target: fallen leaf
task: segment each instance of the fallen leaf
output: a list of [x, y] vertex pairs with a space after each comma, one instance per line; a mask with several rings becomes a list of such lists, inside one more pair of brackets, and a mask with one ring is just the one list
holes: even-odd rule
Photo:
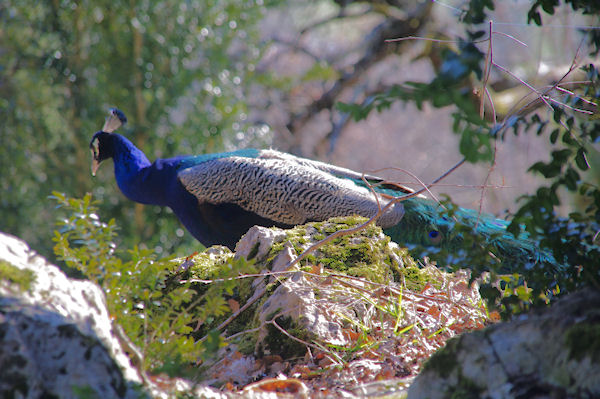
[[238, 311], [240, 307], [240, 306], [239, 302], [233, 299], [229, 299], [228, 302], [228, 304], [230, 308], [234, 313]]

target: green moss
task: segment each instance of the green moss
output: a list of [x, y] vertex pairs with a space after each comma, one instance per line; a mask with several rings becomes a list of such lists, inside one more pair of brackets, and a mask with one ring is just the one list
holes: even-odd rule
[[18, 287], [19, 291], [27, 291], [31, 288], [31, 284], [35, 281], [35, 275], [33, 271], [28, 269], [21, 269], [15, 266], [4, 260], [0, 260], [0, 279], [5, 280]]
[[382, 253], [372, 246], [372, 244], [365, 241], [353, 242], [350, 235], [334, 241], [330, 244], [323, 247], [319, 250], [323, 256], [318, 259], [324, 266], [335, 271], [358, 277], [363, 277], [372, 281], [380, 283], [388, 282], [391, 278], [391, 271], [383, 260]]
[[[323, 265], [326, 271], [360, 277], [379, 283], [388, 283], [392, 280], [401, 281], [412, 289], [420, 290], [431, 280], [436, 281], [433, 275], [420, 268], [405, 249], [389, 245], [390, 239], [383, 235], [382, 231], [376, 224], [370, 224], [356, 233], [336, 238], [308, 255], [297, 267], [304, 270], [313, 265]], [[286, 246], [290, 246], [297, 254], [301, 254], [312, 244], [335, 232], [353, 227], [363, 223], [367, 220], [358, 216], [345, 218], [334, 218], [324, 222], [309, 223], [286, 231], [286, 239], [273, 244], [265, 258], [256, 262], [255, 270], [270, 270], [275, 259]], [[263, 277], [266, 288], [264, 295], [249, 308], [236, 317], [227, 327], [226, 336], [242, 332], [233, 342], [241, 353], [250, 354], [256, 350], [260, 323], [258, 312], [280, 284], [281, 279], [287, 278], [283, 275], [269, 284], [270, 277]], [[238, 267], [229, 251], [222, 255], [199, 254], [193, 258], [193, 264], [180, 279], [213, 279], [220, 276], [231, 276], [233, 271], [245, 272], [245, 267]], [[285, 358], [304, 355], [306, 351], [305, 345], [287, 336], [271, 324], [266, 324], [267, 336], [260, 346]], [[233, 280], [234, 288], [228, 291], [225, 299], [233, 299], [243, 306], [256, 290], [252, 286], [254, 278]], [[277, 324], [291, 335], [310, 343], [314, 338], [309, 335], [302, 323], [289, 317], [278, 317]], [[209, 330], [219, 324], [232, 313], [228, 312], [227, 315], [210, 318], [192, 335], [196, 338], [202, 337]], [[198, 283], [192, 288], [201, 294], [214, 284]], [[258, 251], [256, 247], [251, 253]], [[229, 274], [223, 272], [229, 269]]]
[[272, 263], [279, 253], [284, 249], [286, 241], [284, 240], [285, 241], [273, 243], [269, 252], [264, 262], [262, 262], [267, 269], [271, 269], [272, 267]]
[[[304, 344], [291, 338], [284, 334], [272, 324], [267, 324], [267, 335], [263, 342], [265, 348], [285, 359], [305, 356], [307, 348]], [[305, 328], [297, 323], [290, 317], [279, 316], [275, 321], [279, 327], [288, 332], [291, 336], [310, 343], [314, 338], [309, 336]]]
[[[220, 270], [221, 269], [226, 266], [227, 262], [234, 256], [229, 249], [224, 248], [224, 253], [218, 255], [207, 253], [206, 251], [195, 255], [192, 259], [193, 265], [188, 270], [190, 278], [204, 279], [208, 279], [219, 274]], [[181, 264], [180, 259], [177, 264]]]
[[448, 378], [453, 371], [457, 371], [460, 372], [456, 358], [456, 354], [457, 350], [460, 345], [460, 337], [450, 339], [446, 342], [446, 346], [433, 354], [426, 362], [423, 367], [422, 372], [433, 372], [443, 378]]
[[586, 356], [590, 356], [594, 363], [600, 362], [600, 324], [595, 324], [587, 322], [583, 322], [574, 325], [567, 331], [566, 338], [566, 343], [570, 351], [570, 358], [580, 361]]
[[[375, 282], [383, 283], [388, 281], [391, 277], [391, 272], [384, 253], [388, 241], [378, 239], [381, 235], [381, 229], [372, 223], [359, 232], [334, 239], [317, 250], [307, 261], [321, 264], [327, 268], [337, 272], [359, 277], [363, 277]], [[314, 228], [311, 238], [314, 241], [318, 241], [338, 231], [347, 229], [363, 223], [368, 219], [356, 216], [341, 218], [332, 218], [325, 222], [317, 222], [308, 224]]]
[[415, 291], [422, 291], [428, 283], [438, 289], [441, 288], [443, 279], [439, 275], [440, 271], [436, 268], [431, 267], [425, 268], [420, 268], [417, 264], [407, 265], [402, 269], [400, 273], [404, 278], [405, 284], [408, 289]]
[[304, 264], [313, 264], [313, 265], [318, 263], [317, 257], [311, 253], [304, 258], [305, 260]]
[[[163, 292], [166, 293], [174, 290], [181, 286], [180, 284], [181, 280], [195, 279], [204, 280], [210, 279], [218, 275], [220, 270], [227, 265], [227, 262], [234, 256], [229, 249], [225, 249], [223, 254], [216, 255], [205, 252], [194, 255], [191, 259], [175, 258], [170, 262], [172, 273], [166, 279], [163, 284]], [[197, 283], [192, 287], [198, 295], [204, 294], [209, 287], [209, 284]], [[185, 262], [189, 262], [186, 269], [182, 267]]]
[[[420, 290], [428, 283], [439, 284], [437, 279], [422, 270], [410, 256], [406, 248], [389, 247], [390, 238], [383, 235], [381, 228], [374, 224], [370, 224], [355, 234], [341, 236], [327, 243], [314, 252], [307, 255], [302, 261], [300, 266], [322, 264], [325, 268], [335, 272], [368, 279], [378, 283], [387, 283], [392, 279], [396, 281], [403, 281], [411, 289]], [[313, 222], [286, 231], [286, 240], [273, 244], [264, 266], [270, 268], [272, 262], [288, 242], [297, 254], [301, 254], [310, 244], [321, 240], [338, 231], [354, 227], [364, 223], [368, 219], [358, 216], [332, 218], [323, 222]], [[402, 268], [393, 258], [401, 260]]]
[[448, 392], [448, 399], [478, 399], [482, 397], [481, 395], [485, 390], [485, 388], [478, 386], [475, 382], [461, 374], [459, 375], [458, 384], [454, 386], [451, 392]]

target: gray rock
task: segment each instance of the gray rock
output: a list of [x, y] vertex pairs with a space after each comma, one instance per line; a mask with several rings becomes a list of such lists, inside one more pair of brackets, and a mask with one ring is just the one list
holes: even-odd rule
[[286, 236], [286, 230], [265, 228], [261, 226], [253, 226], [248, 231], [240, 240], [237, 244], [235, 250], [236, 256], [247, 258], [255, 251], [254, 257], [259, 260], [263, 260], [270, 250], [273, 244], [285, 240]]
[[463, 335], [448, 342], [446, 347], [438, 352], [430, 359], [409, 389], [408, 398], [426, 399], [459, 397], [474, 398], [600, 398], [600, 292], [585, 290], [570, 295], [560, 300], [550, 308], [531, 312], [512, 321], [495, 325], [483, 330]]
[[[43, 397], [70, 398], [134, 398], [153, 397], [160, 398], [175, 397], [179, 393], [193, 397], [224, 399], [230, 396], [212, 388], [181, 379], [160, 378], [161, 386], [144, 377], [130, 363], [129, 358], [122, 348], [121, 344], [127, 345], [130, 350], [135, 350], [122, 332], [118, 333], [111, 322], [102, 290], [93, 283], [68, 278], [64, 273], [31, 250], [23, 241], [0, 232], [0, 397], [19, 398], [39, 398]], [[210, 254], [216, 257], [220, 252], [216, 250]]]
[[35, 398], [49, 396], [64, 398], [73, 398], [88, 394], [106, 398], [118, 398], [139, 397], [140, 391], [134, 387], [141, 385], [141, 380], [113, 333], [103, 294], [100, 288], [90, 282], [69, 279], [57, 268], [29, 249], [25, 243], [11, 236], [0, 233], [0, 259], [4, 271], [8, 270], [20, 277], [6, 278], [6, 273], [0, 281], [0, 375], [0, 396]]

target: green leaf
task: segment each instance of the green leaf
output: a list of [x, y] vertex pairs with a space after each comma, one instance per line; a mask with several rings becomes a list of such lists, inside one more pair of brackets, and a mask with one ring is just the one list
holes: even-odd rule
[[528, 23], [532, 21], [536, 24], [536, 25], [541, 26], [542, 24], [541, 16], [539, 12], [530, 10], [530, 11], [528, 14]]
[[589, 169], [590, 167], [585, 154], [586, 150], [582, 147], [580, 147], [577, 152], [575, 159], [575, 161], [580, 170], [585, 171]]
[[564, 179], [566, 187], [571, 191], [576, 191], [580, 178], [579, 174], [572, 168], [568, 168], [565, 174]]
[[554, 14], [554, 10], [559, 4], [558, 0], [542, 0], [541, 3], [543, 10], [547, 13], [551, 15], [553, 15]]
[[337, 102], [336, 107], [342, 112], [349, 113], [355, 121], [359, 121], [365, 119], [369, 114], [373, 108], [373, 103], [364, 106], [359, 104], [347, 104], [349, 103]]
[[572, 154], [572, 150], [565, 148], [565, 149], [554, 151], [551, 154], [553, 159], [553, 163], [555, 161], [561, 163], [565, 163], [571, 155]]

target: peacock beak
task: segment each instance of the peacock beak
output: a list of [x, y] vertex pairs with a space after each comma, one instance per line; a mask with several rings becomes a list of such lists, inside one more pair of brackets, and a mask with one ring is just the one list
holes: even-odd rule
[[91, 166], [91, 170], [92, 176], [95, 176], [98, 168], [99, 168], [100, 163], [94, 159], [93, 158]]
[[92, 157], [91, 170], [92, 176], [95, 176], [98, 169], [100, 165], [100, 163], [97, 158], [96, 153], [92, 148]]

